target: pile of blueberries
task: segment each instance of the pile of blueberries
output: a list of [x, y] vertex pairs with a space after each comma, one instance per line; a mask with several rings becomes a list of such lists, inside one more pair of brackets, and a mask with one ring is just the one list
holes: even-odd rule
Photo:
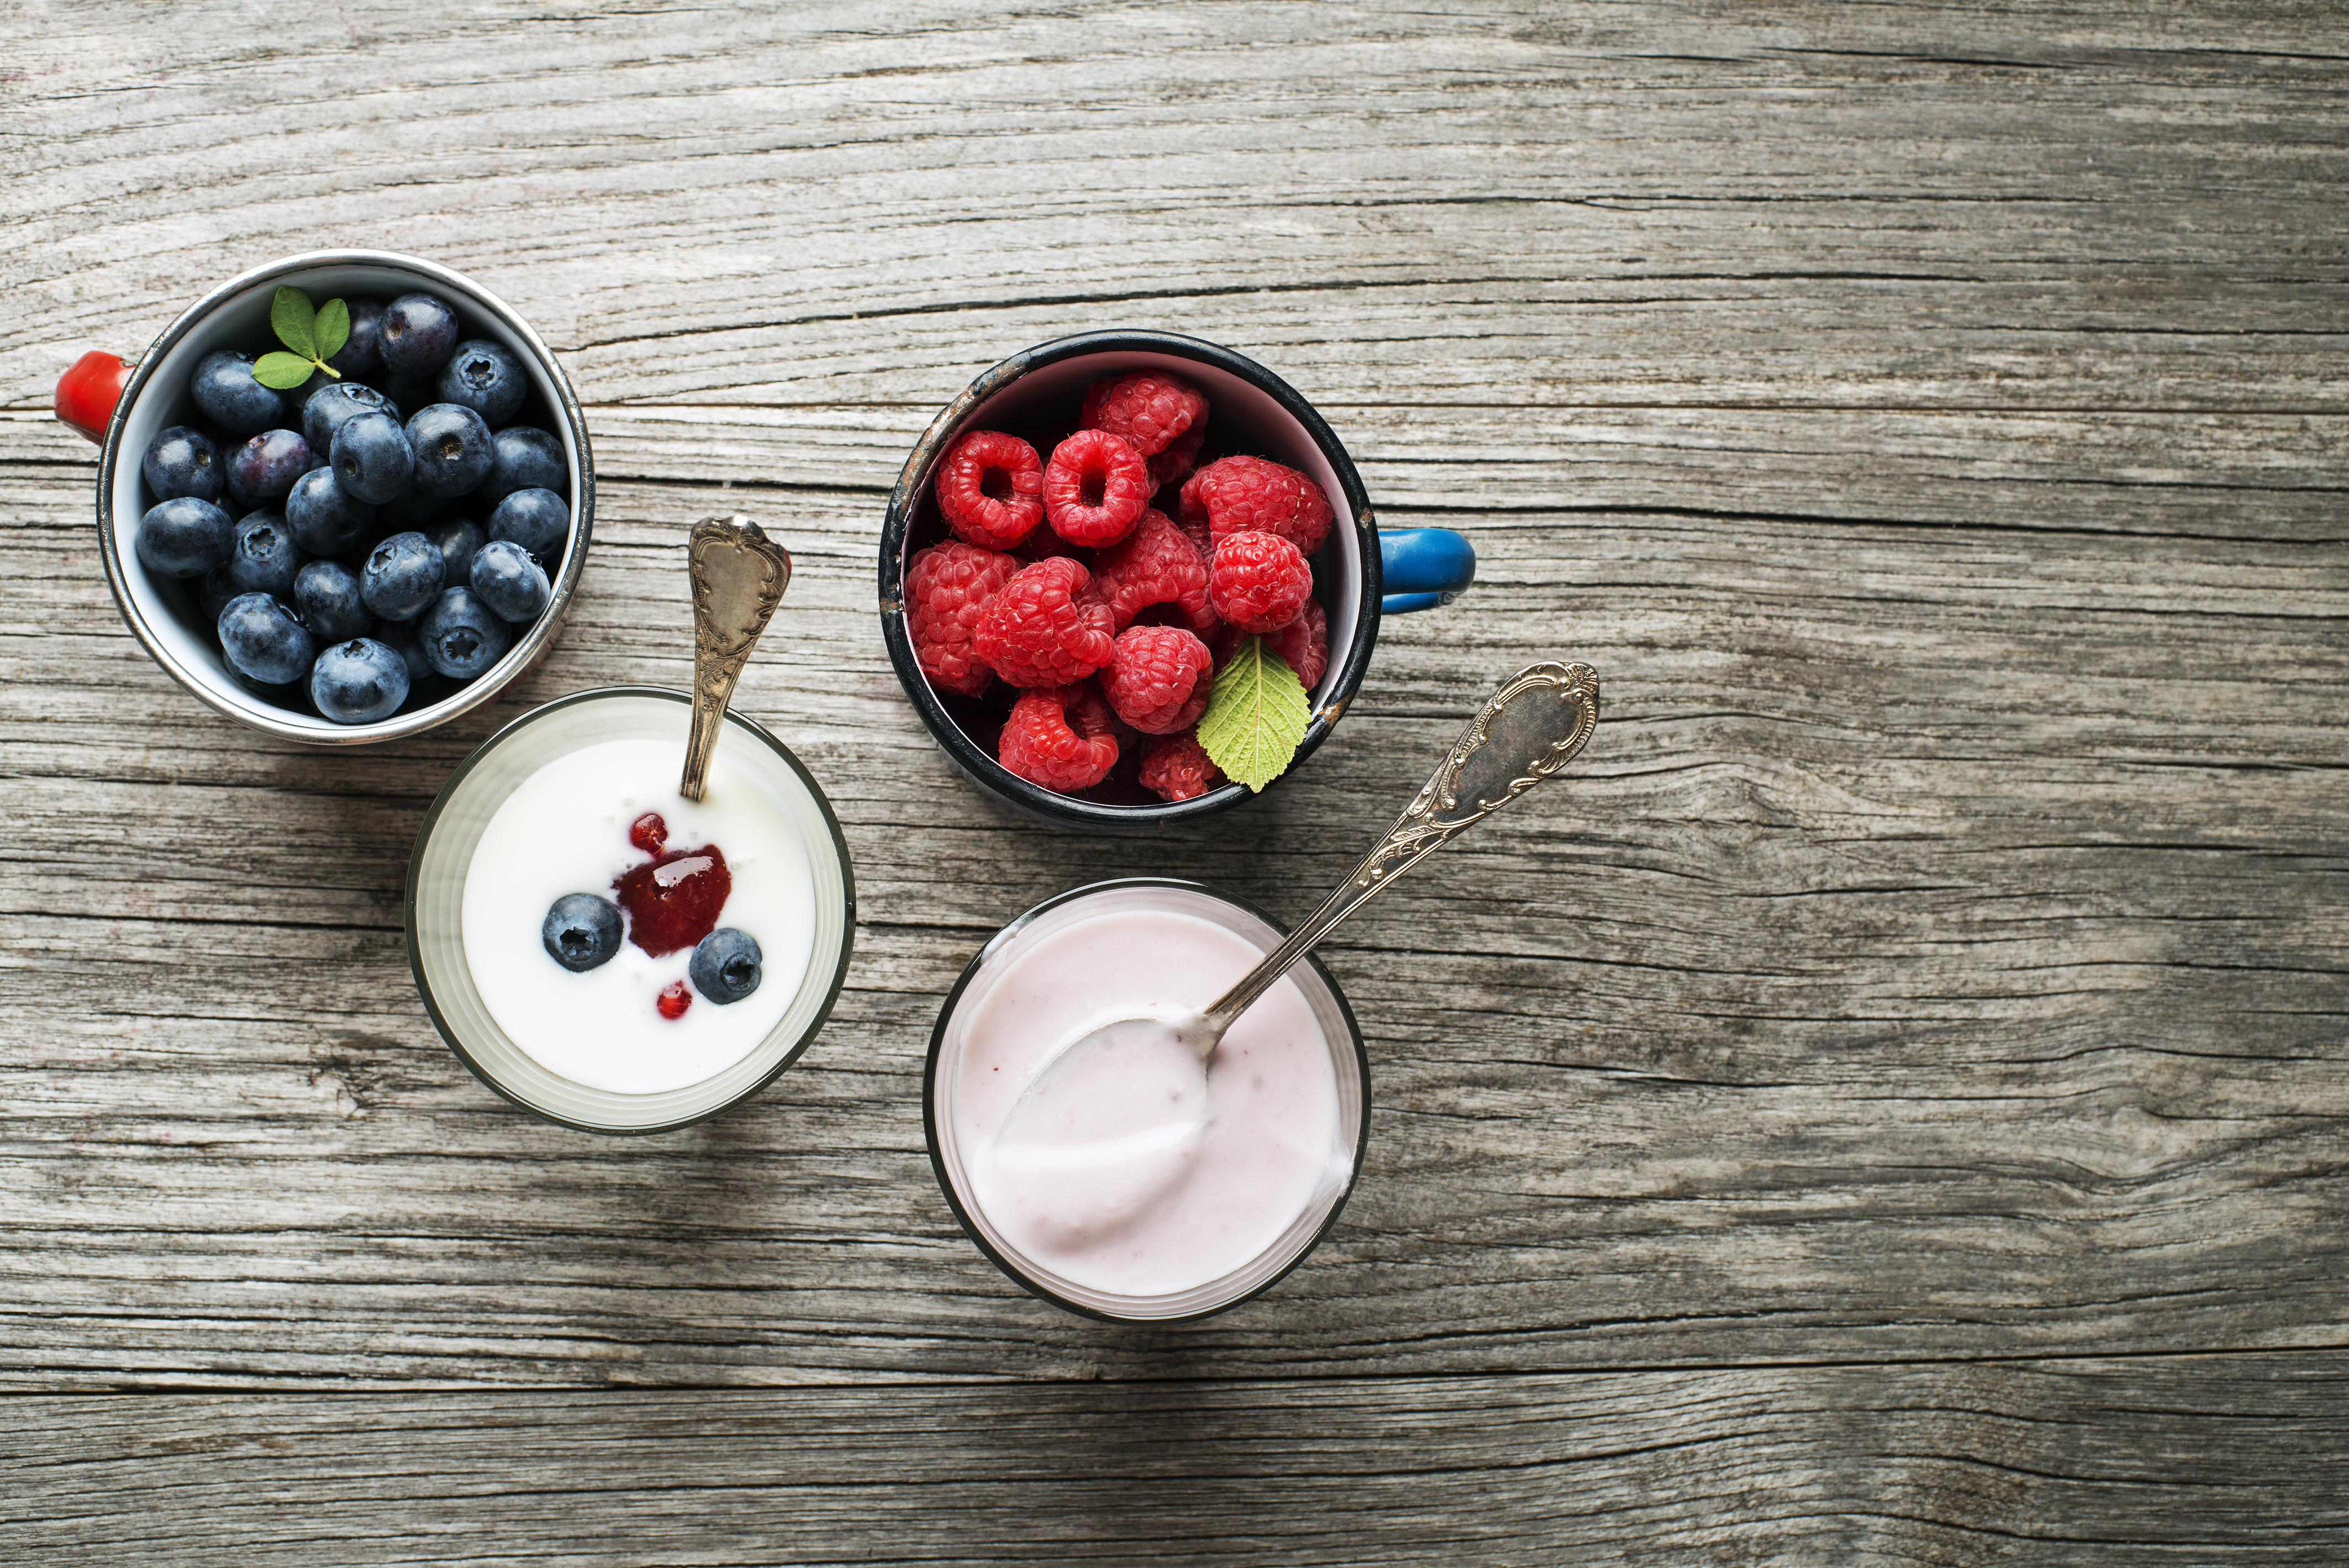
[[189, 389], [201, 419], [163, 430], [145, 450], [141, 472], [152, 504], [136, 528], [135, 554], [150, 573], [192, 583], [202, 618], [215, 629], [225, 666], [243, 686], [282, 705], [347, 724], [370, 723], [432, 701], [487, 670], [546, 608], [570, 526], [568, 463], [557, 437], [523, 420], [531, 399], [523, 364], [500, 343], [462, 337], [459, 315], [438, 296], [414, 292], [389, 301], [350, 297], [348, 340], [305, 385], [283, 393], [255, 380], [254, 355], [222, 349], [202, 358]]

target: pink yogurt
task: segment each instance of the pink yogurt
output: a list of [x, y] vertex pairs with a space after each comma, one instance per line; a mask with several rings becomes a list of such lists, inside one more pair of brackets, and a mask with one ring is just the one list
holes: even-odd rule
[[1101, 1023], [1139, 1015], [1169, 1016], [1210, 1003], [1278, 940], [1268, 925], [1202, 889], [1161, 884], [1112, 884], [1019, 922], [983, 954], [941, 1028], [931, 1107], [941, 1170], [975, 1231], [1018, 1277], [1107, 1316], [1192, 1315], [1251, 1293], [1317, 1239], [1353, 1177], [1365, 1096], [1350, 1023], [1320, 971], [1303, 967], [1271, 988], [1227, 1033], [1204, 1073], [1187, 1051], [1110, 1059], [1110, 1068], [1048, 1081], [1044, 1099], [1022, 1097], [1070, 1043]]

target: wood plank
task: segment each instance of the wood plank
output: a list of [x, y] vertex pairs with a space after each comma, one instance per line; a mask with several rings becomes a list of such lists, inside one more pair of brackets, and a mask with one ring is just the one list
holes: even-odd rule
[[0, 1541], [19, 1560], [314, 1563], [364, 1541], [378, 1560], [466, 1564], [1018, 1562], [1299, 1563], [1955, 1564], [2331, 1563], [2349, 1551], [2349, 1428], [2340, 1356], [2296, 1355], [2108, 1362], [1219, 1384], [1188, 1382], [612, 1395], [471, 1392], [423, 1399], [326, 1395], [15, 1399], [0, 1405], [0, 1472], [11, 1498]]
[[[251, 7], [171, 40], [166, 71], [136, 11], [45, 19], [29, 130], [0, 149], [19, 219], [1, 250], [0, 399], [32, 408], [82, 346], [137, 347], [212, 283], [269, 258], [334, 242], [424, 252], [481, 277], [565, 350], [594, 400], [921, 402], [1011, 349], [1086, 326], [1165, 326], [1260, 351], [1319, 398], [1575, 404], [2348, 410], [2349, 260], [2334, 213], [2349, 166], [2337, 35], [2325, 8], [2227, 8], [2189, 18], [2089, 7], [2036, 29], [1981, 14], [1806, 6], [1764, 26], [1740, 7], [1592, 7], [1571, 16], [1208, 4], [1162, 8], [1140, 29], [1116, 6], [974, 15], [918, 5], [730, 13], [723, 52], [678, 55], [656, 14], [551, 15], [512, 2], [456, 17], [414, 9], [360, 27]], [[364, 90], [321, 89], [315, 62], [357, 50]]]

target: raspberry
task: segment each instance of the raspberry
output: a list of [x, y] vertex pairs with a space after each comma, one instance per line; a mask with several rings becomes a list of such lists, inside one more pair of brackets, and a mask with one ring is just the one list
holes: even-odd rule
[[1184, 729], [1196, 722], [1212, 694], [1214, 661], [1206, 645], [1191, 631], [1174, 627], [1136, 626], [1116, 638], [1112, 662], [1102, 672], [1102, 691], [1117, 715], [1143, 734], [1162, 735]]
[[1191, 472], [1204, 441], [1205, 430], [1203, 421], [1162, 451], [1146, 458], [1150, 477], [1154, 487], [1162, 487], [1187, 477]]
[[975, 431], [959, 438], [936, 472], [934, 490], [943, 517], [953, 534], [968, 543], [999, 550], [1010, 548], [1030, 535], [1043, 517], [1044, 467], [1033, 447], [1013, 436], [994, 431]]
[[1310, 555], [1321, 545], [1334, 519], [1330, 502], [1319, 485], [1299, 471], [1258, 457], [1226, 457], [1200, 471], [1184, 486], [1186, 504], [1195, 490], [1216, 537], [1253, 530], [1274, 533], [1294, 544], [1302, 554]]
[[1212, 626], [1215, 615], [1207, 600], [1208, 574], [1205, 561], [1193, 543], [1162, 512], [1148, 508], [1125, 540], [1102, 553], [1093, 566], [1096, 584], [1112, 611], [1114, 628], [1123, 631], [1142, 610], [1159, 605], [1173, 605], [1194, 631]]
[[1139, 776], [1140, 783], [1169, 803], [1192, 799], [1226, 782], [1226, 777], [1198, 742], [1195, 731], [1189, 730], [1154, 741], [1144, 753]]
[[1120, 753], [1107, 706], [1088, 688], [1044, 688], [1022, 692], [1007, 718], [999, 743], [999, 761], [1019, 777], [1056, 791], [1066, 792], [1091, 787], [1107, 775]]
[[1216, 465], [1210, 464], [1208, 469], [1191, 474], [1179, 488], [1175, 517], [1179, 526], [1200, 541], [1203, 556], [1212, 551], [1212, 532], [1208, 510], [1200, 492], [1203, 480]]
[[1268, 647], [1294, 670], [1309, 693], [1312, 691], [1327, 670], [1329, 660], [1327, 615], [1320, 603], [1309, 597], [1299, 617], [1267, 638]]
[[1209, 412], [1207, 399], [1194, 386], [1163, 371], [1146, 370], [1094, 382], [1086, 391], [1080, 427], [1101, 430], [1123, 438], [1147, 462], [1151, 483], [1154, 489], [1188, 474], [1203, 442]]
[[1296, 545], [1278, 535], [1252, 530], [1218, 536], [1210, 570], [1210, 600], [1216, 611], [1228, 624], [1243, 631], [1263, 634], [1277, 630], [1299, 616], [1312, 588], [1311, 569]]
[[1112, 659], [1113, 629], [1111, 609], [1092, 589], [1091, 574], [1080, 562], [1054, 556], [1018, 571], [983, 607], [971, 640], [972, 650], [1012, 685], [1033, 688], [1066, 685], [1085, 678]]
[[1151, 492], [1146, 461], [1122, 439], [1101, 430], [1080, 430], [1058, 445], [1045, 469], [1042, 492], [1045, 514], [1056, 534], [1073, 544], [1095, 547], [1113, 544], [1126, 535], [1147, 505]]
[[916, 553], [907, 570], [905, 590], [906, 627], [920, 666], [934, 686], [970, 697], [982, 696], [993, 680], [993, 670], [973, 650], [974, 634], [988, 600], [1012, 577], [1020, 564], [1010, 556], [957, 541], [948, 541]]

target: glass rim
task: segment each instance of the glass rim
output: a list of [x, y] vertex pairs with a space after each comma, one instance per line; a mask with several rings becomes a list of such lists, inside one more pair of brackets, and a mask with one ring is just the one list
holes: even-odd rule
[[598, 1125], [560, 1116], [511, 1090], [473, 1056], [445, 1016], [427, 972], [418, 929], [419, 887], [425, 853], [434, 829], [465, 780], [504, 743], [530, 725], [566, 708], [623, 697], [656, 699], [690, 708], [690, 695], [671, 689], [644, 685], [617, 685], [587, 689], [549, 701], [519, 716], [489, 736], [453, 770], [425, 815], [410, 854], [404, 888], [404, 930], [413, 978], [425, 1008], [442, 1042], [476, 1078], [507, 1103], [543, 1121], [580, 1132], [616, 1137], [652, 1136], [694, 1126], [732, 1110], [768, 1087], [802, 1055], [827, 1023], [843, 990], [853, 954], [857, 923], [854, 866], [841, 826], [828, 797], [808, 769], [785, 744], [756, 722], [729, 707], [725, 719], [770, 748], [802, 783], [827, 826], [841, 870], [843, 908], [840, 951], [820, 1007], [802, 1033], [765, 1074], [720, 1104], [689, 1116], [642, 1126]]
[[1185, 877], [1133, 877], [1105, 879], [1074, 888], [1037, 903], [1005, 924], [967, 964], [940, 1004], [926, 1054], [923, 1080], [923, 1111], [926, 1145], [936, 1179], [963, 1232], [1004, 1275], [1031, 1295], [1071, 1313], [1096, 1321], [1131, 1326], [1175, 1327], [1195, 1324], [1253, 1301], [1284, 1280], [1310, 1256], [1334, 1228], [1360, 1180], [1364, 1165], [1373, 1106], [1371, 1069], [1360, 1024], [1343, 991], [1315, 952], [1302, 959], [1319, 977], [1345, 1025], [1361, 1087], [1361, 1110], [1345, 1182], [1314, 1231], [1281, 1267], [1238, 1296], [1195, 1312], [1174, 1314], [1133, 1315], [1110, 1312], [1070, 1299], [1031, 1276], [991, 1242], [978, 1225], [945, 1167], [937, 1125], [937, 1077], [949, 1019], [982, 965], [1040, 917], [1079, 898], [1127, 888], [1164, 888], [1201, 895], [1251, 914], [1278, 934], [1286, 929], [1249, 900]]

